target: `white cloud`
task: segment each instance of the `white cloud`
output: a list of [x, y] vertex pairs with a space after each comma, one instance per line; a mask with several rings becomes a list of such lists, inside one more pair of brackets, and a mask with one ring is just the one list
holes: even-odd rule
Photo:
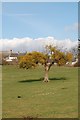
[[39, 51], [43, 51], [46, 45], [50, 45], [57, 46], [60, 48], [66, 49], [66, 47], [68, 51], [71, 47], [74, 47], [78, 45], [78, 41], [72, 41], [69, 39], [62, 40], [58, 40], [53, 37], [40, 38], [34, 39], [30, 38], [26, 37], [28, 38], [18, 38], [8, 39], [4, 39], [0, 40], [0, 50], [5, 50], [3, 51], [8, 50], [12, 49], [12, 50], [17, 52], [18, 51], [24, 52], [27, 51], [31, 51], [35, 50]]
[[78, 31], [78, 23], [74, 23], [74, 24], [66, 26], [65, 29], [65, 31]]
[[13, 14], [12, 12], [12, 14], [8, 13], [4, 13], [4, 15], [9, 16], [22, 16], [20, 17], [25, 16], [31, 16], [34, 15], [30, 13], [20, 14], [22, 13], [18, 14], [20, 13], [16, 14], [18, 13]]

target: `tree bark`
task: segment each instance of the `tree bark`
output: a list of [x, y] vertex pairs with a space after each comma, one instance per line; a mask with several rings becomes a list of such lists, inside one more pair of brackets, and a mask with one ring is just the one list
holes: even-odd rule
[[50, 63], [46, 63], [45, 66], [45, 74], [43, 82], [44, 81], [45, 82], [49, 82], [48, 74], [50, 67]]

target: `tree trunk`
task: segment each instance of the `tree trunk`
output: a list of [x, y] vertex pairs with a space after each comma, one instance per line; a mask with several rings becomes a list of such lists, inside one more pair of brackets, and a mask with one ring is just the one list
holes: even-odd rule
[[49, 64], [46, 64], [45, 67], [45, 74], [43, 82], [44, 81], [45, 82], [49, 82], [48, 76], [49, 68]]

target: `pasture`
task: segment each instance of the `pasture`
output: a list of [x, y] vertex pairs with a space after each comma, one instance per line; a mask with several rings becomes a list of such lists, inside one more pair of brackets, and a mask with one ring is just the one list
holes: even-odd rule
[[49, 76], [50, 82], [46, 83], [42, 82], [42, 80], [44, 76], [44, 68], [41, 66], [40, 66], [35, 69], [23, 70], [25, 69], [20, 69], [16, 66], [8, 66], [6, 65], [2, 67], [2, 72], [3, 74], [2, 79], [2, 83], [3, 87], [2, 88], [3, 100], [2, 107], [3, 105], [2, 114], [3, 118], [22, 118], [27, 117], [50, 118], [77, 118], [78, 116], [78, 68], [70, 67], [52, 67], [49, 72]]
[[0, 120], [2, 117], [2, 66], [0, 64]]

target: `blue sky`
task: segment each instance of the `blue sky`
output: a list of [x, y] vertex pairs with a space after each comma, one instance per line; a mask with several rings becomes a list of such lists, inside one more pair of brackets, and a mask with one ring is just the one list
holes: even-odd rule
[[2, 38], [2, 14], [1, 16], [2, 12], [2, 3], [0, 1], [0, 38]]
[[54, 38], [63, 40], [66, 38], [68, 38], [72, 40], [77, 40], [78, 32], [77, 33], [78, 15], [78, 3], [76, 2], [59, 2], [39, 3], [33, 2], [35, 3], [23, 2], [15, 2], [11, 3], [6, 2], [2, 3], [2, 32], [3, 38], [9, 39], [16, 38], [22, 38], [29, 37], [34, 39], [37, 38], [41, 38], [51, 36], [56, 37]]
[[3, 2], [78, 2], [80, 0], [0, 0]]

